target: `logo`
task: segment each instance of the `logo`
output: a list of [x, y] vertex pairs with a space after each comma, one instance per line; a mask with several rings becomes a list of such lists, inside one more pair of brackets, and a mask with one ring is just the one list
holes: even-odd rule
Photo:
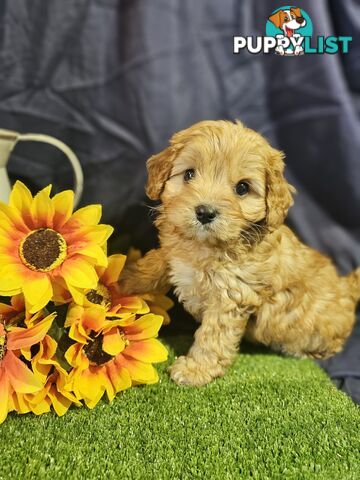
[[274, 53], [283, 56], [297, 56], [307, 54], [327, 54], [348, 53], [350, 43], [352, 40], [352, 36], [320, 36], [314, 37], [312, 20], [306, 11], [300, 8], [292, 6], [284, 6], [273, 11], [266, 21], [266, 36], [234, 36], [233, 53], [238, 54], [244, 49], [253, 54], [257, 54], [261, 53], [265, 54]]

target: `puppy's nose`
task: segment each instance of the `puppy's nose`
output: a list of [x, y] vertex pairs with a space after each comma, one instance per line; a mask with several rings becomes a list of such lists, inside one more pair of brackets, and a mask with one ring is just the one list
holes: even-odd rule
[[302, 24], [304, 22], [304, 18], [301, 16], [297, 17], [296, 18], [297, 23]]
[[196, 214], [197, 218], [202, 224], [206, 224], [211, 222], [214, 220], [218, 213], [215, 209], [209, 206], [205, 205], [198, 205], [195, 209]]

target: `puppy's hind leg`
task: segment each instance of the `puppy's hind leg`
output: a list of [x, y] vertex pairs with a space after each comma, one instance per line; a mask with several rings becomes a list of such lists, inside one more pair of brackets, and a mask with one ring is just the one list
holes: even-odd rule
[[200, 386], [208, 383], [217, 377], [223, 376], [227, 367], [232, 363], [237, 352], [238, 345], [244, 333], [249, 314], [241, 311], [237, 308], [230, 311], [222, 311], [219, 304], [216, 311], [216, 307], [209, 309], [203, 314], [202, 323], [197, 332], [196, 330], [194, 343], [186, 356], [180, 356], [169, 369], [171, 377], [176, 383], [183, 385]]

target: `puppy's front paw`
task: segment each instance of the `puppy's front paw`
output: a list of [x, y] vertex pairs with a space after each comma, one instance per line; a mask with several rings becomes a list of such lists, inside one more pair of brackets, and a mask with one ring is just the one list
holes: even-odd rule
[[179, 385], [197, 386], [201, 386], [206, 384], [212, 381], [214, 377], [220, 375], [212, 375], [212, 374], [208, 366], [202, 365], [197, 362], [195, 362], [192, 358], [184, 356], [179, 356], [175, 361], [169, 369], [170, 375], [173, 381]]

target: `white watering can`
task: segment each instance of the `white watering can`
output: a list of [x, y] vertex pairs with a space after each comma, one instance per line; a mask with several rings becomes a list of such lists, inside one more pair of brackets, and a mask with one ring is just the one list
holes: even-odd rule
[[74, 175], [75, 185], [75, 196], [74, 200], [75, 206], [79, 203], [83, 189], [83, 172], [79, 160], [75, 154], [66, 144], [55, 138], [47, 135], [30, 133], [28, 134], [21, 134], [18, 132], [8, 130], [0, 129], [0, 201], [8, 202], [11, 189], [6, 167], [11, 153], [15, 146], [20, 141], [30, 141], [47, 143], [52, 145], [61, 150], [66, 155], [72, 166]]

